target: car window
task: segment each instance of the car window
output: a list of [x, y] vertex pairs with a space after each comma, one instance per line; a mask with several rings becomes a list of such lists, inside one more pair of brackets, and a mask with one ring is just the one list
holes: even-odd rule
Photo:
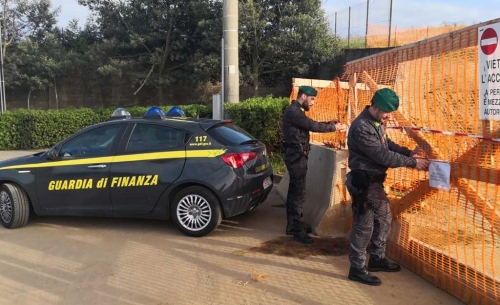
[[241, 128], [235, 125], [231, 124], [222, 124], [224, 125], [219, 125], [209, 130], [208, 131], [209, 135], [213, 137], [216, 141], [224, 145], [238, 145], [247, 141], [255, 140], [255, 138], [247, 132]]
[[132, 133], [126, 149], [126, 153], [148, 152], [169, 151], [183, 148], [186, 132], [166, 126], [150, 124], [137, 124]]
[[64, 157], [100, 156], [109, 154], [114, 140], [120, 131], [121, 125], [114, 124], [101, 127], [94, 129], [76, 137], [63, 145], [59, 152], [59, 156]]

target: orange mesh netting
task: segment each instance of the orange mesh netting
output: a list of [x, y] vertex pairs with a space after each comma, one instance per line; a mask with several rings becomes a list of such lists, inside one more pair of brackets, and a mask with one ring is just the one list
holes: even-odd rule
[[[463, 25], [447, 25], [443, 26], [434, 26], [411, 28], [404, 28], [393, 26], [391, 32], [390, 47], [400, 46], [426, 39], [457, 30], [466, 27]], [[371, 48], [382, 47], [388, 47], [389, 26], [385, 25], [369, 24], [368, 29], [367, 42], [367, 46]]]
[[[348, 91], [342, 88], [341, 85], [340, 80], [337, 78], [324, 88], [314, 87], [318, 92], [314, 106], [305, 114], [309, 117], [320, 122], [328, 122], [337, 119], [344, 123], [347, 122], [348, 116]], [[328, 143], [333, 147], [340, 149], [345, 147], [345, 133], [311, 133], [311, 141], [315, 141], [323, 143]], [[299, 86], [294, 86], [290, 97], [290, 101], [296, 99], [299, 90]]]
[[[461, 133], [500, 138], [500, 121], [484, 121], [479, 119], [478, 26], [473, 26], [415, 44], [402, 47], [347, 63], [341, 83], [337, 78], [328, 88], [316, 88], [319, 92], [315, 105], [306, 115], [321, 122], [337, 118], [349, 124], [369, 102], [376, 88], [392, 87], [400, 97], [401, 105], [387, 126], [417, 127], [450, 132], [454, 134], [442, 134], [408, 129], [387, 129], [388, 136], [395, 142], [413, 149], [417, 144], [425, 150], [426, 157], [449, 163], [451, 167], [450, 191], [429, 187], [429, 172], [403, 168], [389, 169], [386, 190], [391, 200], [393, 224], [388, 246], [389, 255], [413, 271], [469, 304], [499, 304], [500, 286], [500, 143], [492, 140], [455, 135]], [[345, 147], [345, 134], [329, 133], [325, 134], [312, 134], [312, 140], [329, 143], [333, 147]], [[294, 88], [291, 98], [295, 98], [298, 89]]]

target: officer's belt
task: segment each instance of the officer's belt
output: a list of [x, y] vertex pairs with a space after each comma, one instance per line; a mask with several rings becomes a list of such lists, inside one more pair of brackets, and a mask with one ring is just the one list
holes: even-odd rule
[[359, 170], [352, 170], [355, 171], [362, 172], [366, 174], [369, 178], [370, 182], [375, 183], [384, 183], [386, 179], [387, 175], [388, 174], [373, 174], [367, 171]]
[[370, 175], [370, 178], [371, 182], [378, 183], [384, 183], [386, 179], [387, 174], [378, 174], [374, 175]]
[[284, 147], [287, 148], [299, 148], [305, 150], [310, 150], [310, 144], [308, 143], [304, 144], [300, 143], [290, 143], [284, 142]]

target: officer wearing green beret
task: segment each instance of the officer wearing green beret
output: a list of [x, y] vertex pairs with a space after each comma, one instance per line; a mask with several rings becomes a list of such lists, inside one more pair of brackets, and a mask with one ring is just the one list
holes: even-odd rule
[[[386, 243], [390, 230], [392, 219], [389, 202], [383, 186], [388, 168], [406, 167], [424, 170], [428, 167], [430, 161], [413, 157], [422, 151], [418, 147], [412, 151], [396, 144], [388, 138], [383, 126], [384, 122], [390, 119], [392, 112], [397, 110], [399, 106], [399, 98], [393, 90], [385, 88], [376, 91], [371, 102], [353, 122], [349, 129], [347, 142], [349, 154], [348, 164], [350, 171], [347, 176], [346, 186], [353, 200], [352, 206], [353, 216], [352, 228], [350, 235], [350, 249], [349, 253], [350, 267], [348, 278], [369, 285], [381, 285], [381, 279], [369, 273], [378, 271], [395, 272], [400, 271], [400, 266], [387, 260], [385, 255]], [[365, 265], [365, 255], [367, 249], [370, 255], [367, 269]]]
[[309, 142], [310, 138], [309, 132], [333, 132], [346, 127], [335, 120], [328, 122], [317, 122], [307, 117], [304, 112], [309, 110], [314, 104], [315, 99], [318, 93], [315, 89], [309, 86], [301, 86], [296, 99], [285, 109], [282, 119], [282, 125], [284, 137], [284, 144], [285, 148], [284, 155], [285, 164], [289, 174], [290, 179], [286, 203], [287, 220], [286, 235], [293, 235], [294, 239], [300, 242], [309, 244], [313, 242], [312, 238], [306, 233], [303, 226], [302, 205], [305, 199], [307, 164], [308, 155], [310, 150]]

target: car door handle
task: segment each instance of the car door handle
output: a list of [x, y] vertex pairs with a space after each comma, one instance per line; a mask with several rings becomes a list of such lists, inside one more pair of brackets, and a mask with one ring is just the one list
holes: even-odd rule
[[106, 165], [102, 164], [100, 165], [91, 165], [87, 167], [89, 168], [106, 168]]

